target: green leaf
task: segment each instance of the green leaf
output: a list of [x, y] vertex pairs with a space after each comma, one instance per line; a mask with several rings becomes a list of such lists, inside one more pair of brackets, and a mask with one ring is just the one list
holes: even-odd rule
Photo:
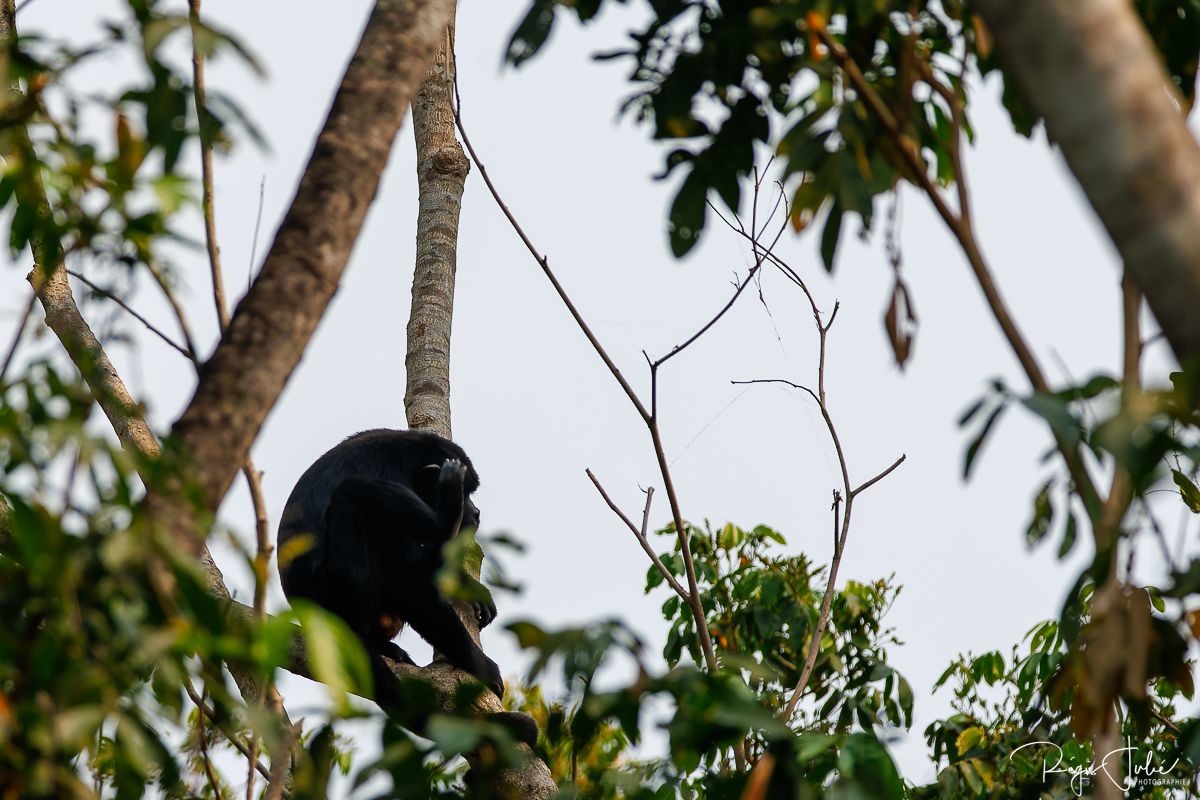
[[481, 739], [480, 723], [471, 720], [448, 716], [443, 714], [436, 714], [430, 719], [425, 732], [438, 746], [442, 753], [449, 755], [464, 755], [474, 750]]
[[1055, 480], [1051, 478], [1041, 488], [1035, 498], [1033, 509], [1033, 516], [1026, 530], [1027, 544], [1032, 547], [1042, 540], [1049, 531], [1054, 515], [1054, 509], [1051, 497], [1051, 493]]
[[339, 617], [312, 604], [293, 601], [293, 609], [300, 623], [309, 665], [315, 679], [327, 686], [333, 701], [344, 713], [349, 710], [345, 693], [368, 694], [372, 684], [370, 663], [360, 640]]
[[822, 233], [820, 250], [823, 264], [827, 272], [832, 273], [835, 265], [835, 257], [838, 246], [843, 216], [843, 210], [840, 204], [835, 200], [830, 207]]
[[796, 741], [796, 760], [802, 763], [810, 760], [826, 752], [837, 744], [837, 738], [833, 736], [820, 734], [801, 734]]
[[1068, 445], [1076, 444], [1082, 439], [1083, 427], [1080, 422], [1070, 410], [1068, 401], [1053, 394], [1036, 393], [1030, 396], [1022, 398], [1021, 402], [1030, 410], [1045, 420], [1055, 432], [1065, 439]]
[[694, 167], [681, 186], [671, 206], [668, 227], [672, 252], [677, 259], [687, 254], [698, 241], [705, 224], [707, 185], [699, 171]]
[[1071, 551], [1076, 543], [1078, 523], [1074, 511], [1068, 513], [1067, 521], [1065, 526], [1064, 535], [1058, 553], [1058, 559], [1065, 558]]
[[904, 717], [904, 724], [906, 728], [911, 727], [913, 714], [914, 698], [912, 687], [905, 678], [900, 676], [897, 691], [900, 706]]
[[1187, 475], [1176, 469], [1171, 469], [1172, 475], [1175, 484], [1179, 487], [1181, 498], [1190, 511], [1194, 513], [1200, 513], [1200, 491], [1195, 484]]
[[963, 475], [964, 480], [969, 479], [975, 461], [985, 441], [1002, 413], [1007, 407], [1007, 403], [1001, 402], [991, 413], [984, 423], [979, 433], [969, 445], [966, 451], [964, 460]]
[[531, 5], [529, 11], [519, 24], [510, 39], [506, 54], [507, 60], [514, 66], [519, 66], [538, 52], [545, 43], [552, 29], [555, 19], [554, 3], [550, 0], [538, 0]]
[[903, 783], [891, 757], [884, 746], [872, 735], [860, 733], [848, 737], [842, 747], [838, 759], [838, 767], [843, 779], [851, 781], [851, 796], [869, 797], [875, 800], [899, 800], [904, 797]]

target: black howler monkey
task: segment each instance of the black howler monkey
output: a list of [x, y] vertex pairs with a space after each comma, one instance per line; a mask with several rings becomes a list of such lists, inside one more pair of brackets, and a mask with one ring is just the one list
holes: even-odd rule
[[[306, 548], [280, 566], [283, 589], [288, 598], [303, 598], [337, 614], [362, 638], [378, 668], [380, 655], [413, 664], [407, 653], [392, 641], [406, 623], [457, 667], [472, 673], [500, 697], [505, 687], [498, 666], [478, 647], [451, 604], [437, 592], [436, 575], [442, 564], [442, 547], [463, 528], [478, 528], [480, 515], [470, 496], [479, 486], [479, 477], [462, 447], [434, 433], [380, 429], [354, 434], [324, 454], [303, 473], [289, 497], [280, 522], [278, 541], [281, 552], [296, 536], [312, 537]], [[472, 608], [481, 629], [494, 619], [496, 611], [489, 592], [479, 584]], [[522, 739], [529, 739], [528, 729], [516, 731]], [[386, 699], [386, 684], [375, 688]]]

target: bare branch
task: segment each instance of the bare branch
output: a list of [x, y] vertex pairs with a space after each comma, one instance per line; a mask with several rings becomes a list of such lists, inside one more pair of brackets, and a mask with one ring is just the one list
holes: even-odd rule
[[[189, 698], [197, 708], [200, 714], [207, 718], [219, 730], [229, 743], [245, 757], [250, 757], [250, 749], [235, 732], [227, 728], [220, 720], [216, 713], [196, 691], [189, 680], [184, 680], [184, 688]], [[254, 763], [258, 772], [265, 778], [269, 777], [270, 773], [267, 767], [256, 760]]]
[[[206, 715], [198, 703], [198, 711], [199, 717], [197, 721], [196, 731], [201, 757], [206, 778], [216, 800], [223, 800], [220, 781], [214, 770], [208, 750], [208, 740], [205, 721]], [[192, 689], [189, 682], [188, 688]], [[203, 701], [202, 697], [198, 699]]]
[[[200, 142], [202, 185], [202, 208], [205, 231], [205, 239], [212, 280], [213, 298], [220, 329], [223, 333], [229, 324], [229, 315], [226, 301], [218, 241], [216, 233], [213, 181], [213, 165], [212, 144], [207, 109], [203, 53], [193, 44], [192, 52], [193, 88]], [[200, 23], [201, 0], [189, 0], [189, 20], [194, 30]]]
[[454, 74], [453, 23], [447, 29], [433, 63], [414, 100], [412, 111], [416, 150], [419, 204], [415, 263], [413, 270], [410, 313], [407, 329], [405, 411], [410, 429], [429, 430], [452, 438], [449, 365], [457, 260], [457, 248], [462, 199], [470, 163], [456, 138], [452, 98]]
[[2, 386], [6, 375], [15, 357], [28, 326], [28, 322], [37, 299], [37, 294], [31, 292], [30, 296], [22, 313], [12, 340], [3, 361], [0, 365], [0, 386]]
[[815, 662], [820, 649], [820, 644], [828, 627], [833, 595], [836, 589], [836, 578], [845, 546], [849, 521], [851, 498], [847, 498], [845, 515], [841, 520], [841, 527], [839, 532], [839, 509], [843, 496], [835, 490], [832, 508], [834, 549], [828, 576], [827, 583], [818, 617], [818, 623], [812, 635], [801, 675], [780, 716], [785, 723], [791, 719], [815, 668]]
[[184, 339], [184, 345], [192, 360], [198, 364], [201, 360], [189, 327], [186, 322], [186, 315], [171, 286], [168, 278], [157, 264], [152, 262], [145, 265], [171, 308], [174, 315], [179, 324], [180, 332]]
[[648, 541], [647, 532], [649, 512], [653, 495], [653, 487], [649, 488], [646, 493], [647, 497], [643, 515], [643, 523], [640, 530], [610, 497], [592, 471], [589, 469], [585, 472], [607, 505], [627, 526], [667, 583], [683, 601], [690, 604], [691, 600], [689, 594], [679, 583], [662, 561]]
[[135, 319], [155, 336], [189, 360], [194, 362], [197, 360], [195, 354], [177, 343], [116, 294], [98, 285], [80, 273], [67, 269], [66, 273], [85, 284], [93, 291], [111, 300]]
[[850, 496], [852, 497], [857, 496], [876, 483], [885, 478], [902, 464], [906, 459], [906, 455], [902, 454], [899, 458], [883, 471], [851, 491]]

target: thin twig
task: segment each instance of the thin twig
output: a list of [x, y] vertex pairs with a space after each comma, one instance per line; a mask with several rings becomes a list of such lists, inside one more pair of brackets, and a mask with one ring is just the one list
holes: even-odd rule
[[683, 351], [701, 337], [719, 321], [735, 304], [745, 289], [753, 279], [760, 269], [762, 262], [761, 257], [751, 268], [744, 279], [738, 284], [735, 291], [723, 307], [704, 325], [683, 342], [675, 346], [667, 353], [652, 362], [652, 367], [656, 368], [661, 366], [669, 360]]
[[[1141, 340], [1140, 313], [1142, 295], [1127, 270], [1122, 276], [1122, 365], [1123, 369], [1121, 393], [1122, 412], [1128, 412], [1134, 400], [1141, 391], [1140, 367], [1142, 347]], [[1121, 523], [1125, 517], [1134, 498], [1133, 480], [1130, 472], [1119, 461], [1115, 464], [1107, 498], [1103, 502], [1099, 520], [1093, 524], [1097, 548], [1112, 547], [1117, 540]]]
[[[189, 680], [184, 680], [184, 688], [190, 699], [200, 712], [204, 716], [219, 730], [229, 743], [245, 757], [249, 757], [251, 753], [250, 749], [235, 732], [231, 730], [220, 721], [215, 711], [209, 707], [196, 691]], [[255, 765], [258, 772], [265, 778], [269, 779], [270, 773], [267, 767], [256, 760]]]
[[667, 583], [681, 599], [690, 604], [691, 601], [687, 591], [683, 588], [665, 565], [649, 543], [646, 533], [648, 525], [648, 518], [653, 492], [653, 487], [647, 488], [647, 496], [643, 514], [643, 523], [640, 530], [611, 498], [593, 472], [589, 469], [585, 472], [603, 499], [610, 508], [627, 526]]
[[146, 264], [147, 268], [171, 309], [178, 323], [185, 347], [190, 355], [190, 359], [198, 363], [201, 360], [189, 326], [186, 321], [186, 316], [183, 308], [175, 294], [165, 273], [157, 264], [150, 262]]
[[189, 20], [193, 28], [192, 64], [193, 68], [193, 91], [198, 124], [201, 158], [202, 188], [202, 208], [207, 252], [212, 278], [213, 299], [218, 318], [220, 331], [224, 332], [230, 322], [225, 296], [218, 242], [216, 234], [213, 179], [213, 163], [211, 133], [208, 127], [209, 117], [207, 111], [203, 53], [195, 45], [195, 29], [201, 24], [200, 17], [201, 0], [189, 0]]
[[899, 458], [883, 471], [852, 490], [851, 496], [857, 496], [873, 485], [885, 478], [902, 464], [906, 459], [906, 454], [902, 454]]
[[206, 717], [203, 713], [198, 711], [197, 732], [200, 754], [207, 780], [217, 800], [223, 800], [220, 782], [214, 771], [209, 754], [206, 727]]
[[[755, 166], [754, 203], [750, 211], [750, 231], [749, 238], [754, 248], [754, 264], [746, 274], [745, 280], [737, 284], [737, 289], [733, 291], [733, 295], [725, 304], [716, 315], [683, 342], [674, 346], [666, 355], [659, 357], [650, 363], [650, 369], [657, 369], [690, 347], [699, 338], [724, 317], [733, 306], [760, 270], [769, 247], [764, 252], [758, 243], [758, 191], [762, 185], [762, 174]], [[787, 227], [786, 223], [781, 225], [772, 244], [772, 248]], [[706, 199], [707, 206], [715, 210], [715, 206]], [[775, 202], [776, 208], [780, 204], [777, 197]], [[738, 227], [745, 233], [739, 220]], [[769, 161], [766, 167], [770, 167]], [[774, 216], [773, 210], [770, 216]], [[738, 215], [733, 215], [735, 219]], [[722, 219], [726, 218], [722, 215]]]
[[67, 269], [66, 273], [85, 284], [93, 291], [111, 300], [133, 317], [154, 335], [194, 363], [196, 359], [193, 354], [189, 352], [187, 348], [178, 344], [166, 334], [116, 294], [101, 287], [80, 273]]
[[257, 253], [257, 247], [262, 218], [265, 199], [265, 181], [266, 177], [264, 173], [260, 180], [260, 187], [254, 231], [252, 237], [252, 243], [249, 263], [247, 273], [247, 288], [248, 290], [254, 276]]
[[[280, 798], [290, 796], [286, 786], [291, 765], [290, 758], [279, 758], [273, 760], [270, 773], [268, 777], [268, 785], [263, 800], [280, 800]], [[280, 753], [290, 754], [298, 741], [300, 732], [300, 724], [294, 725], [284, 725], [283, 734], [283, 740], [277, 748]]]
[[643, 419], [648, 421], [650, 414], [634, 390], [586, 322], [550, 267], [548, 257], [538, 250], [501, 197], [486, 168], [479, 158], [470, 141], [462, 121], [461, 104], [456, 71], [454, 91], [455, 97], [455, 121], [464, 145], [477, 168], [494, 200], [529, 252], [537, 262], [580, 329]]
[[0, 386], [3, 386], [4, 380], [18, 350], [37, 300], [37, 293], [32, 291], [22, 314], [12, 340], [0, 368]]

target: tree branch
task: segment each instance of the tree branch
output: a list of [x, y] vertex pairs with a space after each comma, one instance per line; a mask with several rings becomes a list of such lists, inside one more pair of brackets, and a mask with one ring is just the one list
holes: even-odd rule
[[667, 583], [683, 601], [690, 605], [691, 599], [687, 591], [678, 582], [649, 543], [647, 535], [648, 517], [653, 495], [653, 487], [647, 488], [642, 526], [640, 530], [610, 497], [592, 471], [589, 469], [585, 472], [607, 505], [625, 524], [633, 534], [654, 565]]
[[1010, 74], [1016, 78], [1028, 103], [1044, 117], [1049, 137], [1058, 147], [1153, 311], [1180, 363], [1188, 368], [1200, 361], [1200, 216], [1200, 146], [1187, 127], [1180, 99], [1162, 67], [1161, 57], [1130, 4], [1124, 0], [973, 0], [972, 4], [986, 22]]

